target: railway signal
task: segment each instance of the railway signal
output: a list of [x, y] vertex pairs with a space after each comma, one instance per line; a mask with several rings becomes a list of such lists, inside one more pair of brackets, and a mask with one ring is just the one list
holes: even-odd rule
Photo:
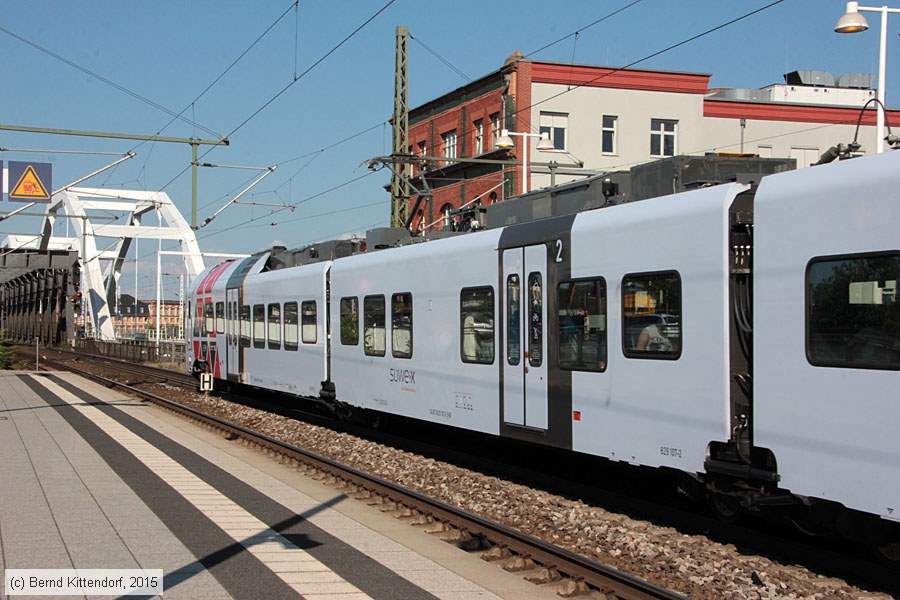
[[81, 311], [81, 302], [82, 298], [81, 283], [81, 269], [79, 263], [75, 263], [72, 267], [71, 272], [71, 291], [69, 297], [69, 301], [72, 305], [73, 310], [77, 318]]

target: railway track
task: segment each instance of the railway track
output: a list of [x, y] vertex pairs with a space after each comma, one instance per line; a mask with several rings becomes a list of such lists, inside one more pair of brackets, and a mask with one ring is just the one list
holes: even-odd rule
[[99, 365], [149, 381], [196, 388], [196, 381], [190, 376], [135, 364], [125, 364], [102, 357], [80, 355], [64, 359], [44, 355], [42, 366], [75, 372], [110, 387], [116, 387], [209, 428], [219, 431], [230, 439], [239, 440], [294, 467], [302, 469], [349, 495], [402, 517], [414, 524], [426, 526], [429, 532], [436, 534], [466, 550], [479, 552], [485, 560], [502, 562], [507, 571], [528, 571], [526, 578], [537, 584], [554, 584], [562, 596], [584, 595], [595, 591], [606, 595], [599, 597], [629, 599], [680, 599], [684, 596], [473, 513], [384, 479], [207, 413], [119, 381], [99, 375], [75, 363], [81, 362]]
[[[197, 389], [197, 380], [189, 374], [173, 370], [165, 369], [158, 367], [123, 361], [118, 359], [74, 352], [57, 350], [56, 352], [67, 360], [92, 364], [104, 368], [113, 369], [122, 374], [126, 374], [141, 379], [141, 383], [166, 383], [189, 389]], [[52, 365], [69, 367], [59, 360], [49, 359]], [[44, 362], [47, 363], [48, 359], [45, 354]]]

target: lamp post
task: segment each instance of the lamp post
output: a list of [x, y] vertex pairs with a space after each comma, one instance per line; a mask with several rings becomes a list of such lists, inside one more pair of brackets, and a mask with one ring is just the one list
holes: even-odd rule
[[500, 148], [511, 148], [515, 145], [511, 137], [523, 137], [523, 142], [522, 171], [523, 175], [522, 194], [529, 192], [528, 165], [528, 156], [529, 138], [541, 138], [537, 145], [537, 150], [551, 150], [556, 149], [546, 133], [539, 134], [524, 132], [513, 132], [503, 129], [500, 136], [495, 145]]
[[846, 12], [838, 21], [835, 27], [835, 32], [842, 33], [853, 33], [862, 32], [868, 29], [867, 21], [860, 11], [881, 12], [881, 23], [878, 84], [877, 91], [878, 108], [876, 126], [876, 153], [882, 153], [884, 144], [885, 100], [886, 57], [887, 23], [888, 13], [900, 13], [900, 9], [890, 8], [886, 6], [876, 7], [859, 6], [859, 2], [851, 1], [846, 4]]

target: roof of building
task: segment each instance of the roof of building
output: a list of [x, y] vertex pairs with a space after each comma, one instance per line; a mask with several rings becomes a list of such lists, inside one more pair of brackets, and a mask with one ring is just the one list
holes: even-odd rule
[[[505, 75], [513, 65], [522, 62], [530, 62], [532, 82], [592, 87], [701, 94], [706, 95], [704, 115], [718, 117], [741, 117], [783, 120], [822, 122], [851, 122], [846, 111], [851, 108], [856, 116], [859, 106], [852, 99], [830, 102], [811, 102], [799, 97], [774, 98], [772, 89], [788, 86], [805, 87], [826, 87], [849, 91], [866, 91], [873, 80], [865, 74], [846, 74], [836, 79], [824, 71], [800, 70], [785, 74], [785, 84], [775, 84], [761, 88], [709, 88], [710, 74], [706, 73], [538, 61], [525, 58], [518, 52], [510, 56], [500, 68], [410, 110], [409, 121], [412, 125], [457, 106], [463, 102], [502, 88], [506, 85]], [[788, 113], [775, 114], [772, 109], [776, 107], [796, 107]], [[874, 120], [874, 110], [863, 118], [864, 125]], [[892, 117], [896, 111], [888, 109]]]
[[700, 73], [565, 63], [519, 58], [515, 60], [508, 60], [500, 68], [409, 110], [409, 121], [411, 125], [426, 118], [440, 113], [456, 105], [462, 100], [473, 99], [505, 86], [504, 75], [516, 62], [528, 62], [532, 64], [533, 81], [544, 83], [556, 83], [605, 87], [698, 93], [706, 93], [710, 74]]

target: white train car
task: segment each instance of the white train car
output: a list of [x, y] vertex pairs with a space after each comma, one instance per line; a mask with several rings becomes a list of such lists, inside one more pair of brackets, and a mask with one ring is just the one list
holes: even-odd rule
[[327, 261], [293, 268], [269, 271], [248, 275], [240, 287], [229, 288], [243, 333], [233, 340], [232, 347], [253, 348], [243, 353], [243, 362], [231, 361], [241, 366], [228, 374], [250, 385], [301, 396], [318, 396], [323, 382], [328, 379], [328, 333], [326, 329], [327, 299], [327, 277], [331, 263]]

